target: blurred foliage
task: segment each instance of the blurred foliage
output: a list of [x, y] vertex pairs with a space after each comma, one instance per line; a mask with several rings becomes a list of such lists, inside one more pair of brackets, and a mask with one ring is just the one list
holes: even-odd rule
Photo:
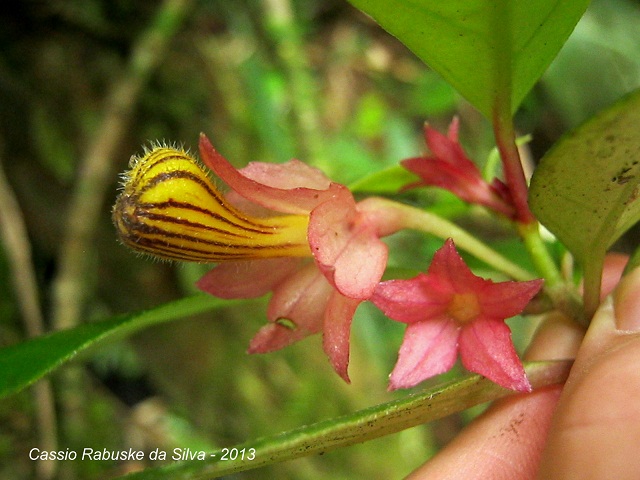
[[[197, 3], [136, 102], [133, 121], [118, 145], [110, 185], [92, 242], [90, 275], [83, 280], [89, 293], [82, 312], [86, 321], [157, 305], [193, 292], [192, 284], [207, 266], [162, 264], [130, 253], [116, 242], [109, 211], [117, 192], [118, 173], [150, 141], [176, 142], [194, 150], [201, 130], [238, 167], [252, 160], [281, 162], [295, 157], [320, 167], [337, 181], [350, 184], [425, 150], [421, 129], [425, 120], [444, 130], [454, 113], [462, 117], [461, 137], [472, 157], [483, 163], [493, 146], [489, 125], [446, 84], [396, 41], [346, 2], [311, 0], [212, 0]], [[155, 449], [224, 447], [393, 399], [385, 384], [404, 330], [365, 304], [354, 321], [351, 373], [353, 385], [344, 385], [331, 369], [320, 347], [320, 337], [307, 339], [283, 351], [262, 356], [245, 356], [249, 339], [265, 321], [264, 299], [209, 315], [148, 329], [129, 341], [115, 343], [82, 360], [79, 383], [80, 411], [69, 412], [59, 406], [59, 448]], [[123, 75], [132, 47], [158, 8], [159, 1], [55, 0], [47, 2], [19, 1], [0, 18], [0, 159], [20, 204], [28, 229], [45, 319], [50, 327], [52, 298], [69, 199], [77, 183], [81, 161], [97, 132], [110, 86]], [[640, 83], [640, 55], [636, 35], [640, 12], [637, 0], [596, 0], [555, 62], [519, 112], [518, 123], [523, 132], [533, 132], [532, 158], [538, 158], [566, 129]], [[411, 471], [451, 438], [465, 422], [456, 417], [320, 457], [311, 457], [243, 475], [237, 478], [397, 478]], [[32, 397], [27, 391], [0, 402], [0, 477], [18, 479], [35, 478], [35, 467], [27, 451], [38, 444], [38, 424]], [[506, 230], [436, 191], [403, 193], [402, 200], [432, 205], [443, 215], [454, 216], [481, 236], [503, 242], [505, 255], [521, 255]], [[391, 267], [408, 275], [425, 268], [439, 242], [410, 232], [391, 237]], [[0, 345], [14, 344], [27, 336], [12, 291], [4, 250], [0, 252]], [[58, 478], [109, 478], [146, 465], [60, 461]], [[520, 346], [531, 332], [512, 323]], [[59, 400], [63, 393], [53, 377], [54, 392]]]

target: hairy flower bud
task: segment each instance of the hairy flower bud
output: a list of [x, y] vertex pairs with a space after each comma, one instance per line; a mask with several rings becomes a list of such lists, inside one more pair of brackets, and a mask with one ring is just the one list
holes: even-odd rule
[[166, 259], [202, 262], [220, 262], [234, 260], [299, 256], [311, 256], [307, 239], [308, 215], [284, 215], [268, 217], [251, 216], [230, 204], [219, 191], [200, 165], [185, 151], [158, 145], [143, 156], [132, 158], [130, 171], [124, 174], [123, 188], [113, 208], [113, 218], [120, 240], [132, 249]]

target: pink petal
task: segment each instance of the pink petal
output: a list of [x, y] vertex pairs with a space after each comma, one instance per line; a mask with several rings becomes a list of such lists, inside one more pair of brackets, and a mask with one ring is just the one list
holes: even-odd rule
[[448, 239], [443, 246], [436, 252], [428, 269], [428, 275], [437, 278], [443, 285], [448, 285], [451, 290], [458, 293], [480, 292], [488, 281], [474, 275], [457, 251], [452, 239]]
[[330, 295], [333, 290], [331, 286], [313, 263], [310, 263], [290, 276], [276, 287], [267, 309], [267, 318], [273, 322], [284, 317], [295, 323], [298, 327], [313, 333], [321, 331], [325, 308]]
[[402, 191], [421, 186], [433, 186], [445, 189], [453, 193], [461, 199], [469, 203], [484, 205], [508, 216], [513, 212], [513, 207], [502, 197], [501, 192], [497, 191], [481, 178], [479, 171], [464, 169], [437, 158], [412, 158], [401, 161], [403, 167], [419, 176], [422, 180], [403, 186]]
[[264, 185], [280, 189], [292, 189], [300, 187], [308, 188], [318, 190], [327, 190], [330, 186], [331, 180], [320, 170], [295, 159], [281, 164], [261, 162], [251, 162], [245, 167], [238, 170], [245, 177], [260, 183]]
[[459, 339], [459, 347], [462, 363], [469, 370], [484, 376], [490, 380], [506, 388], [523, 392], [531, 392], [531, 386], [527, 378], [522, 364], [514, 348], [509, 327], [502, 321], [479, 319], [463, 327]]
[[432, 155], [408, 159], [400, 162], [405, 168], [419, 176], [422, 180], [404, 186], [403, 190], [425, 185], [436, 186], [450, 191], [466, 202], [483, 205], [509, 217], [513, 216], [515, 210], [513, 206], [510, 193], [505, 184], [496, 179], [490, 184], [484, 180], [480, 171], [473, 161], [468, 158], [464, 150], [458, 141], [458, 118], [453, 118], [446, 136], [426, 124], [425, 129], [425, 140]]
[[262, 206], [242, 196], [233, 190], [229, 190], [224, 194], [224, 198], [233, 206], [248, 216], [260, 218], [267, 218], [282, 215], [280, 213]]
[[401, 165], [408, 170], [416, 174], [423, 180], [423, 184], [436, 186], [447, 189], [460, 196], [465, 200], [470, 202], [477, 201], [477, 197], [491, 196], [491, 191], [488, 184], [486, 184], [476, 169], [472, 170], [454, 165], [442, 159], [429, 157], [419, 157], [415, 158], [411, 158], [401, 161]]
[[542, 287], [544, 282], [541, 278], [536, 280], [517, 282], [511, 281], [496, 283], [488, 283], [478, 297], [482, 308], [483, 316], [501, 320], [512, 317], [522, 312], [529, 302], [539, 291]]
[[[343, 190], [347, 188], [342, 185], [330, 182], [327, 188], [321, 189], [302, 187], [291, 188], [285, 189], [267, 185], [247, 177], [230, 164], [224, 157], [215, 150], [204, 134], [200, 135], [200, 150], [202, 161], [222, 179], [230, 188], [246, 198], [262, 206], [282, 213], [305, 214], [309, 212], [319, 204], [339, 194]], [[293, 164], [293, 174], [298, 178], [303, 177], [302, 170], [299, 165]], [[316, 184], [318, 177], [314, 172], [304, 183], [305, 185]], [[263, 179], [264, 175], [256, 172], [257, 168], [254, 166], [249, 168], [249, 173]], [[282, 166], [276, 184], [282, 184], [283, 170], [288, 167]]]
[[441, 287], [441, 285], [431, 277], [424, 274], [419, 274], [410, 280], [392, 280], [379, 283], [370, 299], [383, 313], [394, 320], [406, 323], [418, 322], [436, 316], [440, 316], [446, 313], [453, 292]]
[[227, 299], [238, 298], [257, 298], [270, 291], [278, 284], [300, 267], [301, 259], [289, 257], [285, 258], [279, 258], [231, 262], [220, 264], [208, 272], [196, 282], [196, 287], [205, 292], [218, 297]]
[[323, 203], [311, 212], [308, 234], [309, 243], [316, 262], [325, 275], [341, 293], [349, 297], [364, 300], [371, 296], [385, 269], [388, 255], [388, 248], [377, 236], [376, 227], [365, 222], [366, 217], [357, 214], [354, 199], [350, 196]]
[[475, 172], [479, 178], [481, 176], [477, 167], [466, 155], [462, 147], [458, 141], [458, 134], [459, 122], [457, 117], [454, 117], [449, 127], [447, 136], [432, 128], [427, 124], [425, 127], [425, 139], [428, 147], [434, 157], [455, 166], [462, 171], [471, 172]]
[[276, 323], [269, 323], [259, 329], [259, 330], [250, 342], [247, 352], [250, 354], [267, 353], [281, 349], [305, 338], [309, 333], [302, 329], [292, 329], [284, 324]]
[[440, 320], [419, 322], [408, 325], [399, 354], [398, 360], [390, 376], [389, 390], [412, 387], [426, 379], [449, 370], [454, 365], [457, 355], [457, 342], [459, 331], [454, 322], [444, 319]]
[[286, 280], [277, 286], [269, 303], [267, 311], [267, 317], [270, 323], [262, 327], [250, 342], [248, 353], [265, 353], [280, 349], [313, 334], [320, 332], [322, 328], [325, 309], [329, 297], [333, 289], [313, 263], [311, 263], [292, 275]]
[[348, 374], [350, 334], [350, 329], [353, 316], [357, 308], [361, 301], [343, 296], [335, 290], [331, 295], [327, 304], [324, 321], [323, 347], [335, 371], [348, 383], [351, 383]]

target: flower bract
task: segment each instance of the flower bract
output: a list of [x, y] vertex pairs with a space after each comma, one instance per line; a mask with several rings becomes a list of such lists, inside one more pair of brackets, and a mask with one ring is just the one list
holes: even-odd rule
[[458, 140], [459, 121], [455, 117], [449, 127], [447, 135], [441, 133], [427, 124], [424, 130], [425, 141], [432, 154], [403, 160], [401, 163], [406, 169], [418, 175], [419, 181], [406, 185], [404, 189], [414, 188], [421, 186], [436, 186], [450, 191], [466, 202], [483, 205], [493, 210], [512, 218], [515, 212], [507, 186], [501, 181], [496, 179], [490, 184], [484, 180], [478, 168], [467, 156]]

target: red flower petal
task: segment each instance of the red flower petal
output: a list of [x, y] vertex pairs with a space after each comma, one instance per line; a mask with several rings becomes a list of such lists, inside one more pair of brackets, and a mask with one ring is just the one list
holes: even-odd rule
[[284, 317], [296, 324], [298, 328], [302, 328], [312, 333], [318, 333], [322, 327], [322, 321], [327, 302], [332, 290], [331, 286], [313, 263], [310, 263], [291, 275], [275, 288], [267, 309], [267, 318], [273, 322]]
[[306, 188], [318, 190], [327, 190], [330, 186], [331, 180], [320, 170], [294, 159], [281, 164], [277, 164], [262, 162], [251, 162], [245, 167], [238, 170], [243, 176], [260, 183], [275, 188], [288, 190], [298, 188]]
[[527, 378], [522, 364], [516, 352], [512, 342], [510, 328], [502, 321], [479, 319], [463, 327], [460, 333], [459, 342], [460, 355], [463, 365], [469, 370], [477, 373], [506, 388], [523, 392], [530, 392], [532, 388]]
[[302, 329], [294, 329], [290, 328], [284, 324], [276, 323], [268, 323], [259, 329], [259, 330], [250, 342], [247, 352], [250, 354], [267, 353], [281, 349], [305, 338], [309, 333]]
[[324, 321], [323, 347], [335, 371], [348, 383], [350, 383], [348, 373], [350, 338], [350, 329], [353, 316], [361, 301], [357, 299], [349, 298], [342, 295], [335, 290], [331, 295], [327, 304]]
[[341, 293], [349, 297], [364, 300], [371, 296], [385, 269], [388, 255], [388, 248], [378, 237], [375, 225], [371, 225], [366, 222], [367, 217], [358, 213], [352, 196], [350, 195], [318, 205], [311, 213], [308, 234], [309, 243], [319, 268]]
[[[319, 204], [334, 197], [347, 187], [330, 182], [326, 188], [322, 189], [303, 187], [287, 188], [280, 188], [261, 183], [244, 175], [234, 167], [220, 154], [214, 148], [206, 137], [201, 133], [200, 140], [200, 151], [203, 162], [212, 170], [232, 189], [246, 198], [265, 207], [282, 213], [305, 214], [309, 212]], [[313, 173], [307, 178], [306, 185], [316, 185], [318, 180], [317, 174]], [[294, 173], [298, 178], [304, 176], [300, 167], [294, 163], [293, 167]], [[257, 177], [263, 178], [264, 174], [255, 173], [256, 167], [250, 167], [248, 172], [254, 172]], [[276, 182], [277, 185], [283, 183], [281, 174]]]
[[496, 179], [490, 184], [484, 180], [479, 169], [467, 156], [458, 140], [458, 118], [453, 118], [446, 136], [426, 124], [424, 133], [426, 142], [431, 154], [405, 160], [401, 162], [402, 166], [420, 177], [420, 181], [406, 185], [402, 190], [423, 186], [436, 186], [450, 191], [466, 202], [479, 204], [490, 208], [509, 217], [513, 217], [515, 209], [508, 188], [500, 181]]
[[424, 322], [419, 322], [408, 325], [399, 353], [399, 357], [390, 377], [389, 389], [394, 390], [400, 388], [409, 388], [414, 386], [426, 379], [449, 370], [454, 365], [457, 355], [457, 342], [459, 330], [455, 323], [447, 319]]
[[448, 288], [444, 288], [431, 277], [424, 274], [419, 274], [411, 280], [392, 280], [379, 283], [370, 299], [385, 315], [399, 322], [410, 323], [418, 322], [436, 316], [440, 316], [446, 313], [453, 292]]
[[433, 156], [445, 161], [463, 171], [472, 172], [476, 172], [478, 177], [481, 177], [477, 167], [467, 156], [458, 140], [459, 121], [458, 117], [454, 117], [451, 122], [446, 136], [435, 129], [431, 128], [427, 123], [425, 126], [424, 133], [426, 143]]
[[445, 243], [435, 254], [429, 267], [427, 274], [433, 277], [442, 283], [443, 289], [445, 285], [453, 292], [457, 293], [480, 292], [484, 287], [487, 281], [473, 274], [457, 251], [452, 239], [449, 238]]
[[268, 305], [267, 314], [270, 323], [262, 327], [250, 342], [248, 353], [265, 353], [280, 349], [321, 331], [323, 324], [323, 319], [327, 301], [332, 290], [331, 286], [313, 264], [309, 264], [288, 278], [274, 289], [274, 293]]
[[299, 268], [302, 260], [298, 258], [284, 257], [286, 258], [275, 258], [247, 261], [237, 261], [219, 264], [207, 273], [196, 282], [196, 287], [205, 292], [218, 297], [227, 299], [240, 298], [256, 298], [264, 295]]
[[512, 317], [521, 313], [533, 297], [539, 292], [543, 285], [544, 281], [541, 279], [519, 282], [511, 281], [496, 283], [488, 283], [478, 297], [481, 305], [484, 317], [491, 318], [503, 319]]

